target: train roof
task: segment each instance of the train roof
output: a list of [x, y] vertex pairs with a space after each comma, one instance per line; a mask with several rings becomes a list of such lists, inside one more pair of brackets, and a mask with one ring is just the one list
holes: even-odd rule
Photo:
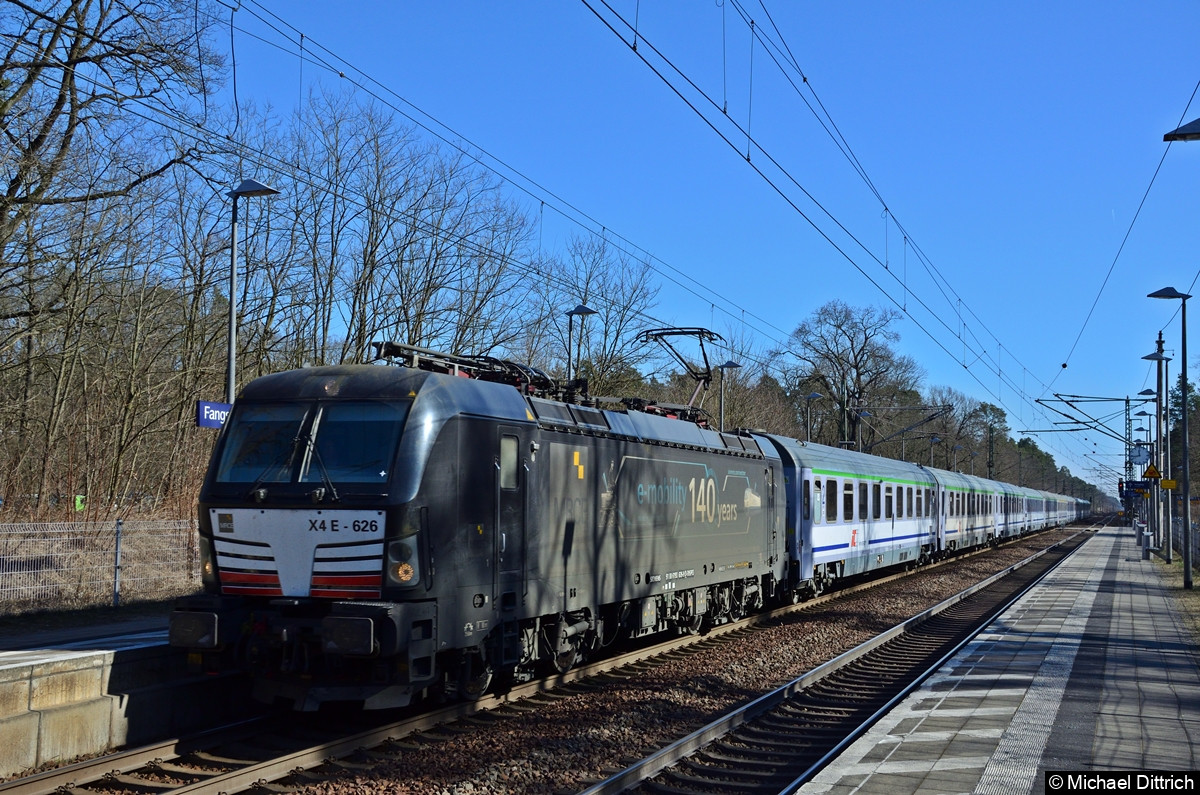
[[241, 400], [267, 401], [286, 399], [416, 399], [424, 410], [442, 417], [460, 413], [526, 424], [534, 422], [545, 428], [590, 435], [608, 435], [682, 447], [723, 449], [736, 454], [773, 455], [773, 451], [763, 451], [756, 440], [747, 434], [724, 433], [692, 422], [624, 408], [607, 409], [524, 395], [510, 384], [402, 366], [374, 365], [338, 365], [297, 369], [263, 376], [246, 384], [238, 395]]
[[412, 400], [415, 410], [426, 416], [441, 417], [462, 414], [492, 417], [518, 423], [528, 423], [534, 421], [528, 405], [517, 390], [492, 383], [444, 375], [410, 368], [380, 365], [336, 365], [305, 368], [267, 375], [251, 381], [239, 393], [239, 400], [265, 401], [291, 399], [296, 400], [341, 399]]
[[799, 464], [822, 474], [873, 478], [885, 478], [932, 486], [934, 482], [928, 470], [920, 465], [898, 460], [878, 457], [852, 450], [847, 450], [811, 442], [805, 442], [768, 433], [768, 438]]
[[835, 476], [874, 479], [887, 479], [922, 486], [939, 485], [946, 488], [1040, 499], [1076, 499], [1067, 496], [963, 473], [930, 467], [917, 463], [879, 457], [863, 453], [771, 434], [766, 434], [771, 441], [800, 466], [810, 468], [817, 473]]
[[776, 457], [776, 450], [760, 442], [767, 438], [780, 454], [820, 473], [844, 477], [883, 478], [925, 486], [935, 485], [1027, 497], [1078, 500], [1072, 497], [965, 474], [771, 434], [726, 433], [689, 421], [627, 408], [603, 408], [527, 395], [510, 383], [474, 378], [405, 366], [372, 364], [309, 367], [267, 375], [245, 384], [238, 399], [261, 401], [288, 399], [418, 399], [426, 416], [475, 415], [588, 435], [606, 435], [689, 448], [723, 449], [733, 454]]

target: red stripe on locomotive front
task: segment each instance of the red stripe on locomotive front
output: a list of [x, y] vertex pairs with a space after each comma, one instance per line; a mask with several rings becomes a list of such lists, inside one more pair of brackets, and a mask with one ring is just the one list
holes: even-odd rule
[[377, 589], [381, 587], [382, 581], [382, 575], [314, 575], [311, 582], [312, 586], [368, 587]]

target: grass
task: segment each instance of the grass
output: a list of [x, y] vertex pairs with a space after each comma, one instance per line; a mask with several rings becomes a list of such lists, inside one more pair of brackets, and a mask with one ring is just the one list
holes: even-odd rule
[[1171, 565], [1154, 555], [1167, 587], [1168, 593], [1171, 597], [1185, 625], [1189, 629], [1194, 643], [1200, 646], [1200, 589], [1185, 590], [1183, 586], [1183, 569], [1181, 555], [1175, 554]]

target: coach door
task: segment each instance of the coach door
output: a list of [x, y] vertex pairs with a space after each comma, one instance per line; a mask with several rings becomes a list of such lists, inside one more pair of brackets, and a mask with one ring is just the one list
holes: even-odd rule
[[514, 612], [524, 591], [524, 582], [527, 462], [524, 453], [521, 428], [501, 426], [498, 432], [497, 453], [495, 461], [496, 475], [495, 561], [496, 565], [495, 598], [501, 609], [503, 619]]

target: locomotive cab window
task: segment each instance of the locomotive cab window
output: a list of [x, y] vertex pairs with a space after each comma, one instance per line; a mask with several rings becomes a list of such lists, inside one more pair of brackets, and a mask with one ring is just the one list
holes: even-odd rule
[[340, 401], [317, 404], [302, 402], [263, 404], [245, 404], [235, 409], [216, 473], [216, 482], [231, 483], [382, 483], [388, 480], [409, 404], [378, 401]]
[[295, 462], [296, 448], [292, 441], [299, 435], [301, 426], [307, 414], [307, 405], [289, 402], [288, 404], [242, 404], [233, 414], [216, 476], [217, 482], [285, 482], [289, 480]]
[[299, 476], [299, 482], [323, 482], [326, 478], [334, 482], [387, 482], [407, 408], [379, 401], [347, 401], [323, 405], [310, 433], [312, 455], [307, 458]]

